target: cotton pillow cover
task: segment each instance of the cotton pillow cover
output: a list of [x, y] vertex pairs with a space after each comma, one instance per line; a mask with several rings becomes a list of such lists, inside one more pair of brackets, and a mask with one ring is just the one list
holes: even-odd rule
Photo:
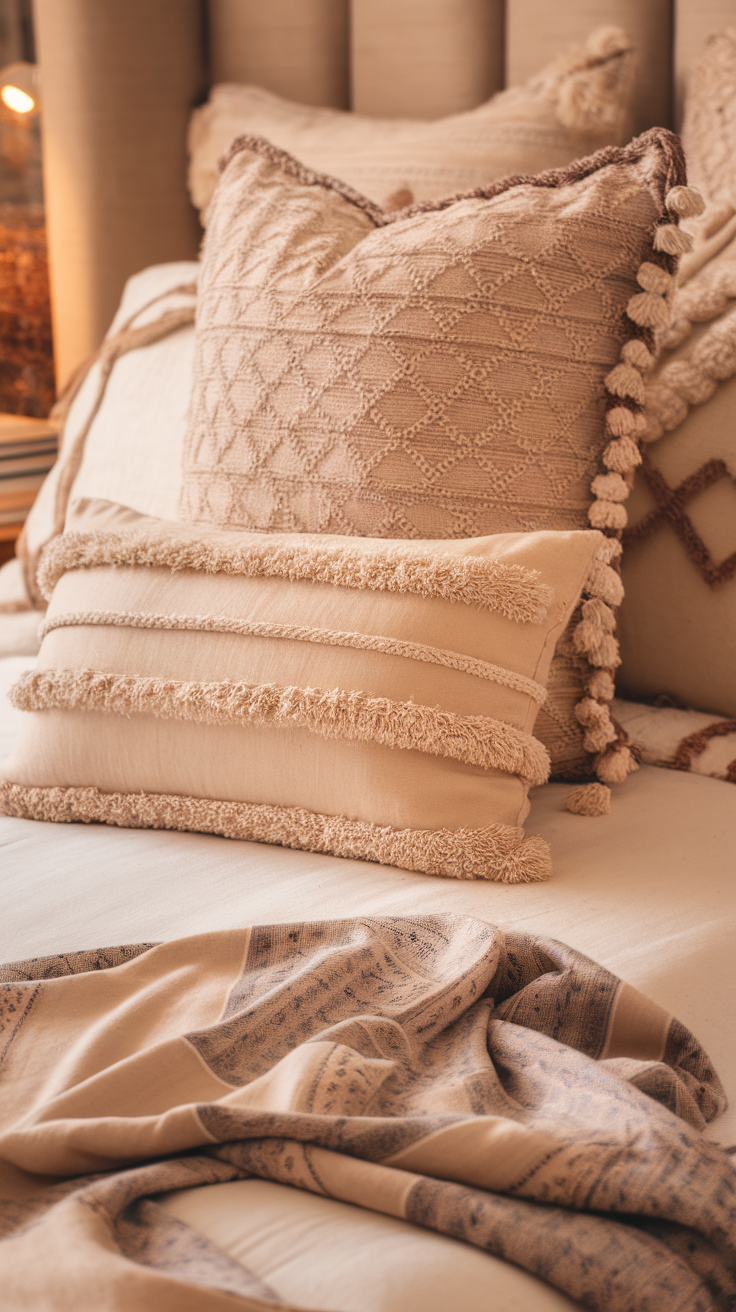
[[[180, 485], [181, 455], [189, 397], [194, 341], [193, 325], [198, 263], [176, 262], [151, 267], [128, 279], [120, 305], [99, 353], [79, 370], [63, 393], [57, 410], [64, 423], [59, 455], [31, 510], [16, 550], [23, 568], [23, 586], [14, 601], [27, 606], [44, 605], [34, 577], [42, 545], [63, 530], [69, 498], [91, 496], [122, 499], [141, 512], [165, 518], [176, 514]], [[5, 608], [0, 594], [0, 614]]]
[[193, 112], [189, 135], [189, 184], [193, 202], [205, 215], [217, 182], [219, 158], [235, 137], [245, 133], [262, 136], [296, 156], [309, 167], [337, 176], [385, 208], [399, 208], [411, 202], [437, 198], [491, 183], [496, 178], [515, 173], [533, 173], [566, 164], [605, 145], [622, 143], [628, 138], [635, 58], [629, 39], [620, 29], [607, 27], [595, 31], [583, 46], [568, 51], [527, 84], [504, 91], [476, 109], [436, 121], [378, 119], [349, 112], [296, 105], [258, 87], [227, 84], [213, 87], [208, 103]]
[[428, 873], [516, 882], [544, 878], [550, 869], [547, 843], [523, 835], [528, 787], [548, 777], [548, 753], [531, 734], [555, 645], [605, 540], [598, 532], [508, 534], [463, 541], [400, 541], [198, 530], [150, 519], [104, 502], [82, 503], [78, 530], [60, 536], [45, 550], [38, 578], [50, 600], [37, 667], [14, 688], [14, 705], [31, 713], [5, 770], [0, 804], [6, 813], [47, 820], [95, 820], [136, 827], [190, 829], [373, 860]]
[[[389, 216], [340, 182], [314, 173], [263, 140], [247, 137], [233, 144], [211, 211], [200, 280], [192, 402], [185, 454], [181, 518], [246, 528], [413, 538], [449, 538], [541, 529], [605, 528], [609, 536], [609, 563], [618, 555], [643, 400], [641, 365], [649, 363], [653, 321], [660, 322], [674, 256], [686, 242], [674, 210], [683, 197], [684, 167], [677, 137], [656, 128], [624, 149], [611, 148], [568, 168], [530, 178], [507, 178], [488, 189]], [[634, 763], [608, 712], [618, 651], [613, 632], [622, 584], [612, 568], [604, 565], [573, 628], [559, 646], [537, 732], [550, 749], [556, 775], [621, 780]]]

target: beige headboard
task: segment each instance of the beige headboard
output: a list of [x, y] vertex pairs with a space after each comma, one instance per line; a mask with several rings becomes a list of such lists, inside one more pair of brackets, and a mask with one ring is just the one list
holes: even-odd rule
[[216, 80], [254, 82], [297, 101], [348, 108], [372, 115], [436, 117], [472, 107], [503, 87], [526, 79], [563, 48], [604, 22], [623, 26], [638, 46], [641, 61], [636, 105], [637, 131], [653, 125], [678, 126], [686, 66], [698, 55], [708, 35], [736, 21], [736, 0], [204, 0], [33, 0], [44, 99], [44, 166], [57, 369], [60, 383], [100, 341], [112, 317], [126, 277], [149, 263], [196, 257], [200, 231], [185, 189], [185, 132], [190, 108]]

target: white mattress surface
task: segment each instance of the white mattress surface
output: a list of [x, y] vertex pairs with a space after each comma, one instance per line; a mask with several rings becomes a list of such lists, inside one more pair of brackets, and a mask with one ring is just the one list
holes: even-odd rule
[[[0, 929], [0, 959], [7, 960], [118, 943], [158, 940], [245, 924], [427, 911], [471, 914], [509, 929], [553, 936], [584, 952], [654, 998], [694, 1031], [714, 1061], [734, 1105], [705, 1133], [722, 1143], [736, 1142], [736, 793], [733, 785], [705, 777], [644, 766], [615, 792], [612, 815], [593, 819], [572, 815], [561, 808], [568, 785], [550, 785], [534, 791], [527, 831], [547, 837], [553, 852], [553, 876], [547, 884], [510, 886], [423, 876], [372, 864], [201, 835], [112, 829], [104, 826], [51, 825], [0, 816], [0, 874], [5, 912]], [[286, 1300], [298, 1306], [354, 1312], [436, 1312], [457, 1304], [458, 1279], [462, 1279], [464, 1312], [570, 1309], [570, 1301], [525, 1273], [452, 1240], [430, 1235], [402, 1222], [260, 1181], [248, 1181], [173, 1194], [167, 1205], [249, 1265]], [[0, 661], [0, 761], [7, 752], [19, 718], [2, 693], [31, 662], [19, 656]]]

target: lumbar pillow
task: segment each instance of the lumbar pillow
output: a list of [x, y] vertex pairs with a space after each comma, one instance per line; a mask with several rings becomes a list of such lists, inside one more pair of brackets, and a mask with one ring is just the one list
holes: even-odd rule
[[213, 87], [208, 103], [193, 112], [189, 136], [190, 163], [189, 182], [193, 203], [205, 214], [218, 179], [217, 162], [234, 138], [244, 133], [263, 136], [313, 168], [340, 178], [385, 208], [400, 208], [414, 200], [434, 199], [487, 184], [504, 175], [536, 172], [563, 165], [602, 146], [627, 140], [634, 71], [634, 53], [625, 32], [611, 27], [596, 30], [582, 47], [571, 49], [525, 85], [506, 90], [474, 110], [436, 121], [378, 119], [347, 112], [294, 104], [257, 87], [226, 84]]
[[549, 756], [532, 733], [553, 651], [606, 539], [598, 532], [509, 534], [458, 541], [397, 541], [195, 529], [150, 519], [104, 502], [82, 502], [76, 529], [58, 538], [44, 551], [38, 580], [50, 601], [37, 668], [23, 676], [13, 695], [15, 706], [31, 714], [5, 770], [0, 804], [6, 813], [46, 820], [97, 820], [129, 826], [196, 830], [379, 861], [427, 873], [515, 881], [544, 878], [550, 865], [546, 843], [523, 835], [528, 788], [547, 779]]
[[[196, 522], [254, 529], [416, 538], [449, 538], [544, 529], [602, 528], [609, 536], [609, 565], [618, 553], [631, 472], [639, 459], [637, 439], [654, 323], [661, 323], [675, 254], [689, 243], [677, 225], [685, 171], [677, 137], [656, 128], [623, 149], [611, 148], [565, 169], [527, 179], [511, 178], [465, 196], [388, 215], [343, 184], [314, 173], [268, 143], [248, 136], [233, 144], [211, 210], [199, 286], [193, 390], [183, 478], [182, 517]], [[556, 775], [580, 777], [595, 768], [605, 783], [623, 778], [633, 762], [607, 711], [618, 657], [612, 608], [621, 600], [620, 578], [608, 566], [606, 576], [560, 645], [538, 731], [550, 750]]]

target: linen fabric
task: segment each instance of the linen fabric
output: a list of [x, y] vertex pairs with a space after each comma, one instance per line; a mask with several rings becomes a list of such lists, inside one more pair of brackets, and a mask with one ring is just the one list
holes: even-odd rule
[[[655, 129], [624, 150], [604, 152], [564, 170], [528, 179], [508, 179], [487, 190], [390, 217], [343, 185], [310, 171], [263, 140], [245, 137], [233, 147], [216, 196], [204, 249], [197, 318], [193, 393], [184, 464], [181, 517], [198, 523], [389, 537], [460, 537], [491, 532], [581, 528], [589, 522], [610, 531], [613, 561], [629, 485], [623, 474], [636, 463], [637, 409], [645, 391], [637, 363], [648, 359], [649, 326], [639, 324], [642, 300], [666, 314], [660, 293], [640, 289], [668, 278], [673, 259], [664, 248], [686, 240], [669, 219], [664, 197], [685, 179], [678, 144], [671, 134]], [[597, 771], [606, 783], [624, 778], [631, 763], [606, 710], [618, 659], [613, 612], [597, 610], [562, 643], [539, 727], [558, 774]], [[595, 598], [609, 607], [620, 601], [620, 581], [611, 579]]]
[[205, 218], [217, 182], [219, 158], [235, 138], [243, 134], [263, 136], [316, 170], [338, 177], [382, 207], [400, 208], [411, 201], [433, 200], [491, 182], [506, 175], [537, 172], [561, 166], [604, 145], [624, 143], [630, 132], [630, 107], [633, 90], [634, 52], [626, 34], [618, 28], [601, 28], [582, 45], [572, 48], [524, 85], [501, 92], [478, 108], [431, 122], [408, 119], [390, 119], [296, 104], [261, 88], [227, 83], [214, 86], [207, 103], [193, 112], [189, 132], [189, 184], [192, 201]]
[[65, 534], [47, 549], [40, 578], [50, 600], [37, 670], [24, 677], [14, 694], [17, 707], [33, 713], [6, 770], [2, 806], [13, 813], [48, 819], [98, 818], [113, 823], [196, 829], [381, 860], [430, 873], [509, 880], [543, 878], [550, 864], [546, 845], [523, 838], [528, 786], [546, 779], [549, 759], [532, 732], [553, 651], [604, 540], [599, 532], [511, 534], [465, 541], [396, 542], [210, 531], [205, 539], [196, 530], [150, 519], [107, 503], [80, 503], [76, 531]]
[[[166, 518], [175, 516], [181, 486], [181, 457], [191, 383], [194, 342], [193, 322], [198, 264], [191, 261], [152, 266], [129, 279], [99, 357], [82, 367], [72, 384], [73, 396], [67, 404], [58, 460], [45, 481], [29, 514], [18, 549], [24, 570], [23, 599], [26, 606], [42, 603], [34, 578], [42, 546], [63, 529], [69, 497], [87, 496], [121, 500], [142, 513]], [[0, 613], [4, 608], [0, 589]]]
[[372, 1208], [447, 1233], [527, 1267], [591, 1307], [613, 1310], [656, 1294], [660, 1307], [711, 1305], [733, 1295], [736, 1276], [733, 1168], [728, 1156], [699, 1132], [725, 1105], [722, 1086], [698, 1040], [664, 1010], [583, 956], [552, 940], [505, 933], [481, 921], [457, 917], [415, 916], [256, 927], [158, 945], [142, 944], [15, 963], [1, 969], [8, 1019], [0, 1151], [7, 1165], [2, 1226], [4, 1289], [18, 1304], [48, 1301], [52, 1286], [69, 1309], [97, 1306], [101, 1289], [110, 1301], [135, 1301], [137, 1306], [222, 1306], [222, 1294], [279, 1305], [278, 1295], [152, 1201], [166, 1188], [257, 1176]]

